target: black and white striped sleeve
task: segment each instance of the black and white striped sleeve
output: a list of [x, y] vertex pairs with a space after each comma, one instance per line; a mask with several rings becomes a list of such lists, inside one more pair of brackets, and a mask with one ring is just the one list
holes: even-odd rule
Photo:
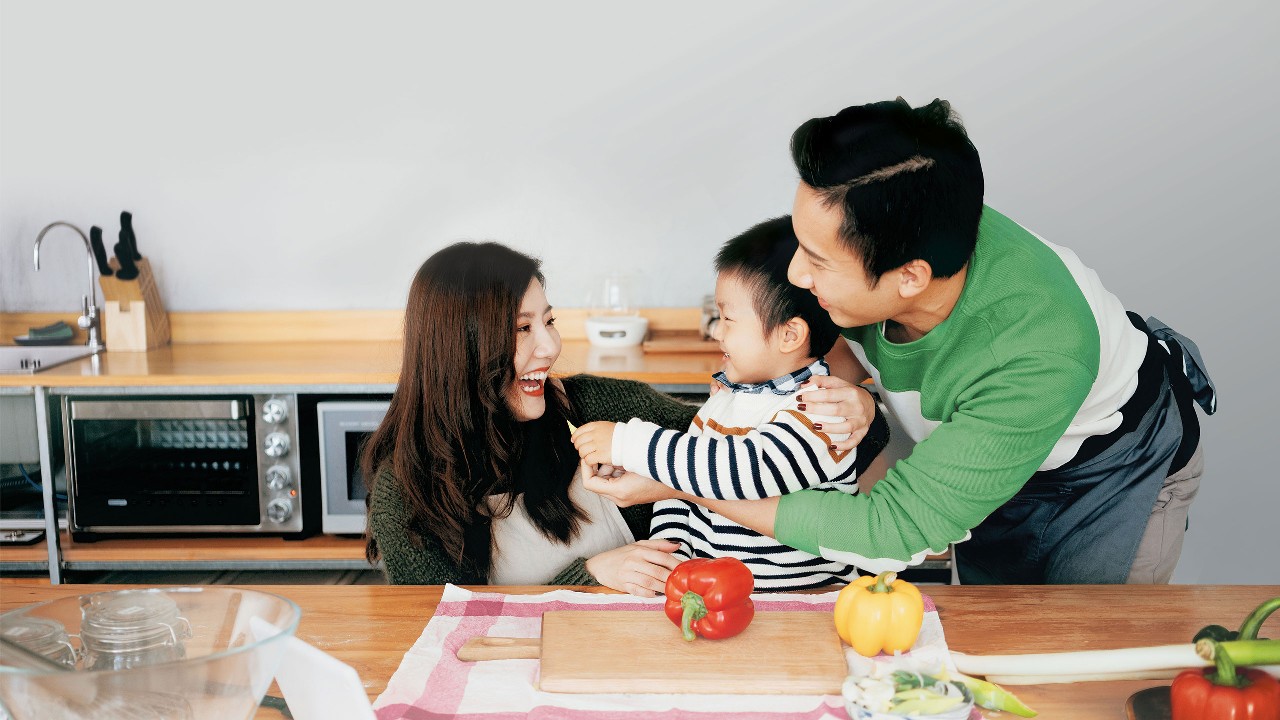
[[650, 538], [667, 540], [680, 544], [681, 548], [672, 554], [683, 560], [693, 557], [690, 535], [690, 508], [688, 503], [680, 500], [664, 500], [654, 503], [650, 529]]
[[718, 499], [757, 499], [777, 496], [828, 483], [854, 483], [857, 471], [855, 462], [857, 449], [839, 453], [829, 448], [834, 438], [814, 428], [811, 420], [799, 411], [784, 410], [777, 413], [770, 422], [734, 435], [700, 434], [670, 430], [636, 419], [615, 427], [613, 453], [615, 462], [676, 489], [700, 497]]

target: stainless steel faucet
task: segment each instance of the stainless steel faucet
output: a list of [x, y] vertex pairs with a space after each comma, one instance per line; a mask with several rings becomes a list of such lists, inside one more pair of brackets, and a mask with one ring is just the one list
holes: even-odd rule
[[64, 226], [75, 231], [83, 241], [87, 255], [88, 276], [89, 284], [88, 294], [82, 298], [82, 315], [76, 320], [79, 327], [87, 331], [88, 337], [87, 346], [99, 350], [105, 347], [100, 338], [99, 331], [100, 324], [99, 309], [96, 303], [95, 262], [92, 247], [88, 238], [79, 227], [64, 221], [56, 221], [44, 227], [38, 234], [34, 247], [34, 265], [36, 270], [40, 271], [40, 247], [45, 236], [53, 227]]

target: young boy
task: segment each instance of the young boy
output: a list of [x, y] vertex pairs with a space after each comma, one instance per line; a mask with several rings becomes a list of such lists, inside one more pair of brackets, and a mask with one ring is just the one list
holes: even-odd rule
[[[625, 423], [595, 422], [581, 426], [572, 438], [585, 463], [621, 466], [693, 495], [721, 499], [758, 499], [810, 488], [857, 494], [857, 478], [888, 441], [888, 427], [878, 414], [859, 447], [843, 453], [829, 447], [844, 436], [829, 436], [822, 431], [823, 417], [804, 414], [796, 399], [800, 385], [813, 375], [830, 374], [822, 357], [836, 342], [838, 330], [814, 295], [789, 283], [785, 274], [798, 244], [788, 215], [759, 224], [727, 242], [716, 256], [716, 301], [721, 316], [714, 334], [724, 352], [724, 369], [713, 377], [721, 386], [701, 408], [687, 432], [668, 430], [635, 418]], [[788, 590], [818, 587], [855, 578], [856, 568], [788, 547], [689, 502], [669, 499], [655, 504], [650, 536], [680, 543], [679, 557], [736, 557], [749, 565], [759, 590]]]

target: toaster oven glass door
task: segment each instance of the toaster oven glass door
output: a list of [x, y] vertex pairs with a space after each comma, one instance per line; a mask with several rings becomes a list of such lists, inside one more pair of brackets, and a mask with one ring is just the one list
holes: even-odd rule
[[260, 519], [259, 486], [254, 421], [248, 399], [230, 398], [193, 401], [72, 401], [69, 419], [73, 517], [76, 527], [115, 527], [182, 526], [194, 529], [205, 526], [256, 525]]

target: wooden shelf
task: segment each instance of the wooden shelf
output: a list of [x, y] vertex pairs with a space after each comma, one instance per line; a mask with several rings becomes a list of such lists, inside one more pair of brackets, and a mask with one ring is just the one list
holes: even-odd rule
[[297, 541], [268, 536], [250, 536], [195, 538], [173, 537], [106, 539], [88, 543], [74, 543], [65, 532], [62, 538], [62, 555], [65, 568], [71, 570], [180, 570], [203, 569], [234, 570], [331, 569], [371, 569], [364, 557], [364, 538], [320, 535]]
[[0, 572], [7, 571], [11, 572], [22, 571], [44, 571], [48, 569], [48, 548], [47, 541], [41, 539], [39, 542], [27, 545], [20, 545], [8, 544], [0, 545]]

